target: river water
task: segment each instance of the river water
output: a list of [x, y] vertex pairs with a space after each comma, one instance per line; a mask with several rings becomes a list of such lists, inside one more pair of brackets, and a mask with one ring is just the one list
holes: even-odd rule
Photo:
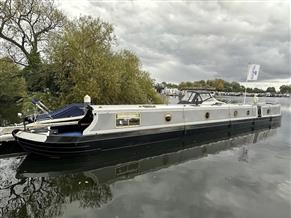
[[51, 160], [37, 159], [23, 156], [0, 159], [0, 217], [101, 217], [128, 218], [147, 217], [151, 218], [160, 217], [186, 218], [191, 217], [237, 217], [288, 218], [291, 214], [291, 177], [290, 159], [291, 155], [290, 130], [290, 120], [291, 116], [290, 99], [282, 98], [274, 98], [266, 100], [282, 103], [282, 123], [280, 128], [262, 130], [238, 136], [225, 140], [219, 140], [197, 147], [188, 146], [177, 150], [178, 144], [163, 144], [153, 148], [136, 149], [122, 152], [71, 160]]

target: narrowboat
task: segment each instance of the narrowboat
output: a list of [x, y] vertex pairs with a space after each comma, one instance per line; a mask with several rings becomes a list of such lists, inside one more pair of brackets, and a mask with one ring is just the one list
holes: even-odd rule
[[208, 92], [203, 92], [195, 90], [188, 90], [178, 104], [172, 105], [88, 105], [86, 114], [75, 124], [56, 126], [49, 126], [49, 127], [32, 131], [26, 130], [13, 130], [13, 136], [26, 152], [52, 157], [61, 157], [85, 155], [95, 152], [126, 148], [137, 146], [143, 146], [149, 143], [170, 140], [179, 140], [191, 135], [193, 141], [199, 141], [201, 137], [214, 134], [227, 137], [236, 132], [245, 132], [252, 131], [263, 128], [270, 128], [275, 124], [281, 122], [281, 112], [280, 105], [274, 104], [227, 104], [217, 100]]

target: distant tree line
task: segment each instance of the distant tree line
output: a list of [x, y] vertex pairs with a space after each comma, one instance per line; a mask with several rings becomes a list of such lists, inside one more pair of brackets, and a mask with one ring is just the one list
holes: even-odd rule
[[[158, 89], [165, 88], [165, 87], [170, 88], [184, 89], [189, 88], [206, 89], [210, 89], [218, 91], [227, 92], [244, 92], [245, 90], [245, 86], [241, 85], [237, 82], [229, 82], [222, 79], [215, 79], [213, 80], [204, 80], [189, 82], [191, 81], [182, 82], [178, 84], [172, 83], [162, 82], [159, 86], [158, 84]], [[280, 93], [284, 94], [287, 93], [291, 93], [291, 85], [281, 85], [278, 91], [277, 89], [276, 91], [275, 87], [269, 87], [265, 90], [257, 88], [246, 88], [247, 93], [263, 93], [267, 92], [274, 93]]]
[[57, 107], [74, 102], [82, 102], [85, 95], [89, 94], [94, 104], [120, 104], [151, 103], [163, 103], [162, 99], [154, 89], [154, 81], [150, 78], [149, 73], [141, 69], [141, 63], [138, 57], [131, 51], [117, 49], [117, 42], [112, 25], [100, 19], [87, 16], [69, 20], [61, 11], [57, 9], [53, 0], [0, 0], [0, 39], [2, 43], [0, 61], [0, 105], [18, 102], [24, 105], [24, 109], [29, 107], [31, 98], [38, 98], [51, 107]]

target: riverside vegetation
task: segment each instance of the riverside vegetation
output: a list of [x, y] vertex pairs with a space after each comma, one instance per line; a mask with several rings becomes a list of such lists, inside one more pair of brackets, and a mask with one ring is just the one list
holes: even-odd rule
[[[220, 79], [215, 79], [213, 80], [203, 80], [191, 82], [190, 81], [184, 82], [182, 82], [178, 84], [162, 82], [157, 88], [165, 88], [163, 87], [172, 88], [182, 89], [189, 88], [206, 88], [218, 91], [227, 92], [245, 92], [245, 87], [241, 85], [237, 82], [230, 82]], [[269, 87], [265, 90], [257, 88], [247, 88], [246, 91], [249, 93], [263, 93], [267, 92], [272, 93], [279, 93], [284, 94], [291, 93], [291, 85], [281, 85], [278, 91], [277, 89], [276, 91], [275, 87]]]
[[156, 103], [162, 103], [163, 99], [154, 90], [154, 81], [150, 78], [149, 73], [141, 69], [141, 63], [138, 57], [131, 51], [118, 49], [117, 42], [112, 25], [98, 18], [96, 19], [89, 16], [85, 16], [70, 20], [56, 7], [53, 1], [27, 0], [8, 0], [0, 2], [0, 37], [4, 43], [0, 51], [4, 54], [0, 60], [0, 105], [19, 104], [28, 112], [31, 99], [36, 97], [52, 108], [59, 107], [74, 102], [82, 102], [85, 95], [89, 94], [95, 104], [115, 104]]

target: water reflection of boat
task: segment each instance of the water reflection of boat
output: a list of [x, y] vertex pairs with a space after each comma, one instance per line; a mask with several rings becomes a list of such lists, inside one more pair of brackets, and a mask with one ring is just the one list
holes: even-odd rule
[[[2, 209], [0, 212], [0, 217], [47, 217], [50, 213], [50, 217], [59, 216], [65, 207], [63, 205], [79, 202], [79, 208], [95, 207], [99, 207], [111, 201], [113, 196], [110, 185], [112, 182], [130, 178], [173, 165], [199, 158], [225, 150], [240, 146], [252, 144], [264, 139], [274, 134], [277, 129], [267, 129], [241, 135], [237, 135], [230, 138], [225, 139], [214, 137], [211, 143], [209, 137], [194, 142], [190, 138], [186, 141], [170, 141], [162, 143], [156, 143], [143, 148], [134, 148], [111, 152], [104, 152], [96, 157], [96, 155], [72, 159], [60, 159], [54, 160], [50, 159], [38, 158], [30, 156], [23, 160], [17, 170], [17, 179], [13, 178], [7, 183], [0, 183], [0, 205]], [[247, 153], [243, 152], [242, 156], [237, 159], [244, 162], [247, 158]]]
[[155, 170], [190, 160], [202, 157], [235, 147], [255, 143], [272, 135], [276, 132], [276, 129], [267, 129], [247, 134], [239, 135], [226, 139], [205, 144], [201, 146], [196, 145], [203, 142], [193, 142], [189, 143], [190, 139], [186, 142], [182, 143], [178, 141], [168, 141], [166, 144], [156, 143], [142, 149], [140, 148], [132, 148], [115, 152], [105, 152], [97, 156], [87, 156], [82, 158], [53, 160], [49, 159], [40, 159], [33, 156], [28, 156], [18, 168], [18, 176], [23, 177], [54, 177], [60, 175], [76, 173], [84, 171], [86, 177], [94, 178], [95, 181], [99, 183], [106, 183], [119, 179], [132, 177], [136, 175], [145, 173], [149, 171]]

